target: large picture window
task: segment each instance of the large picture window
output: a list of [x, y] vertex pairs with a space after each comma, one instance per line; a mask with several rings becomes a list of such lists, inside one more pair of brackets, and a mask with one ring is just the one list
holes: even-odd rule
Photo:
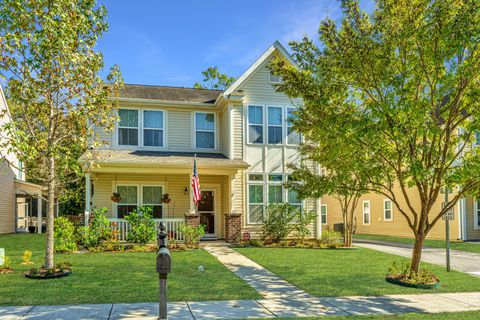
[[281, 144], [282, 142], [283, 131], [282, 122], [282, 107], [268, 107], [268, 144]]
[[128, 109], [119, 109], [118, 113], [120, 120], [118, 127], [118, 145], [134, 146], [138, 145], [138, 137], [139, 117], [138, 110]]
[[249, 143], [260, 144], [264, 144], [263, 133], [264, 122], [263, 119], [263, 106], [248, 106], [248, 134], [249, 138], [248, 139]]
[[215, 149], [215, 115], [212, 113], [206, 113], [197, 112], [195, 115], [195, 148]]
[[142, 186], [142, 204], [148, 206], [152, 206], [152, 213], [154, 218], [159, 219], [163, 218], [163, 209], [162, 202], [163, 188], [160, 186]]
[[137, 186], [125, 186], [119, 185], [117, 187], [117, 191], [120, 195], [121, 199], [117, 204], [117, 218], [123, 218], [133, 211], [137, 209], [138, 203], [138, 191]]
[[164, 145], [164, 115], [163, 111], [143, 110], [143, 133], [144, 137], [143, 144], [144, 146], [163, 147]]

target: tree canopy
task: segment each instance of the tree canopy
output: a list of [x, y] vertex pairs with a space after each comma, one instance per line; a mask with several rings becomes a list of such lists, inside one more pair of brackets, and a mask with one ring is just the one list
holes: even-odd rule
[[[306, 138], [323, 147], [326, 157], [334, 157], [337, 151], [336, 142], [357, 151], [351, 155], [356, 161], [366, 157], [369, 161], [358, 163], [369, 173], [369, 190], [390, 198], [411, 229], [416, 239], [410, 272], [418, 272], [423, 241], [445, 212], [467, 194], [478, 194], [480, 187], [480, 151], [474, 147], [476, 133], [480, 131], [480, 2], [465, 0], [414, 0], [410, 1], [378, 0], [372, 16], [362, 12], [357, 1], [345, 0], [341, 2], [343, 15], [339, 23], [329, 19], [322, 21], [319, 30], [319, 45], [310, 39], [291, 43], [296, 67], [276, 59], [271, 68], [282, 76], [283, 82], [277, 89], [293, 97], [302, 97], [304, 104], [299, 113], [298, 127], [302, 127]], [[446, 185], [457, 191], [441, 211], [433, 211], [434, 204], [438, 201], [441, 190]], [[416, 199], [420, 199], [420, 205], [415, 204]]]
[[53, 221], [59, 180], [65, 172], [80, 171], [77, 162], [78, 150], [84, 150], [95, 141], [93, 125], [104, 126], [107, 130], [112, 128], [116, 118], [111, 113], [116, 104], [115, 99], [122, 81], [118, 67], [114, 66], [105, 80], [99, 76], [99, 72], [104, 68], [103, 55], [94, 49], [98, 39], [108, 29], [105, 6], [97, 6], [95, 0], [42, 0], [34, 1], [0, 0], [0, 74], [7, 79], [6, 95], [14, 113], [14, 121], [6, 124], [1, 129], [7, 134], [3, 147], [17, 154], [19, 158], [27, 163], [37, 162], [41, 167], [36, 172], [38, 181], [42, 181], [48, 192], [47, 237], [45, 264], [46, 268], [53, 268]]
[[201, 72], [204, 78], [203, 78], [202, 82], [197, 82], [194, 84], [194, 88], [199, 89], [211, 89], [224, 90], [228, 88], [236, 79], [220, 72], [219, 71], [217, 66], [213, 66], [215, 67], [210, 67], [205, 70]]

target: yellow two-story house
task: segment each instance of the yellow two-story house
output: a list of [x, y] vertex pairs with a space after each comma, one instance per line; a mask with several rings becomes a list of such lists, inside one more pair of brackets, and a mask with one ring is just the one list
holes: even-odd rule
[[[94, 208], [107, 208], [109, 218], [117, 224], [122, 234], [127, 233], [124, 218], [128, 213], [142, 205], [152, 205], [154, 218], [165, 223], [171, 234], [178, 238], [178, 225], [184, 222], [185, 216], [199, 214], [200, 223], [206, 226], [206, 238], [223, 239], [228, 236], [229, 217], [237, 217], [242, 231], [236, 237], [258, 237], [267, 205], [271, 203], [288, 203], [319, 214], [319, 202], [313, 199], [300, 200], [294, 191], [284, 188], [283, 184], [289, 177], [287, 163], [298, 161], [297, 149], [301, 138], [291, 127], [289, 120], [298, 103], [273, 88], [280, 79], [269, 72], [268, 63], [276, 53], [294, 64], [286, 49], [276, 42], [260, 57], [225, 91], [172, 87], [126, 84], [119, 97], [118, 122], [114, 131], [107, 135], [102, 128], [97, 128], [98, 135], [105, 146], [85, 153], [79, 160], [85, 164], [87, 187], [86, 212], [87, 216]], [[195, 156], [201, 188], [201, 200], [197, 207], [193, 201], [191, 181]], [[311, 225], [312, 236], [320, 236], [320, 219]]]

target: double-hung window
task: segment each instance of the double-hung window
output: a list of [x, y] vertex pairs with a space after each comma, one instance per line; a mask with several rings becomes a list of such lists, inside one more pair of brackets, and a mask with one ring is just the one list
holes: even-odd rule
[[[302, 201], [299, 196], [297, 191], [292, 188], [287, 188], [287, 202], [294, 207], [299, 211], [301, 212], [302, 210]], [[287, 175], [287, 180], [290, 182], [297, 182], [298, 184], [298, 180], [293, 178], [292, 175]]]
[[362, 207], [363, 219], [363, 224], [366, 225], [370, 225], [370, 201], [366, 200], [367, 201], [363, 201]]
[[260, 144], [264, 144], [263, 132], [264, 128], [263, 111], [263, 106], [248, 106], [248, 134], [249, 138], [248, 139], [249, 143]]
[[163, 188], [160, 186], [142, 186], [142, 203], [143, 205], [152, 207], [152, 213], [154, 218], [159, 219], [163, 218], [163, 209], [162, 202]]
[[215, 113], [211, 113], [195, 112], [195, 147], [205, 149], [215, 149]]
[[283, 128], [282, 113], [283, 107], [268, 107], [268, 144], [282, 144]]
[[137, 146], [138, 144], [139, 113], [138, 110], [128, 109], [119, 109], [119, 112], [118, 112], [120, 120], [118, 127], [118, 144], [128, 146]]
[[263, 174], [249, 174], [248, 197], [249, 202], [248, 213], [248, 223], [256, 223], [254, 224], [262, 223], [264, 214], [264, 191]]
[[143, 146], [164, 147], [164, 115], [163, 111], [145, 110], [143, 112]]
[[301, 136], [298, 132], [293, 129], [293, 124], [292, 120], [296, 120], [295, 108], [287, 108], [287, 117], [286, 121], [287, 133], [287, 144], [291, 145], [295, 145], [300, 144], [301, 140]]
[[321, 224], [327, 224], [327, 206], [326, 204], [322, 204], [321, 207]]
[[271, 204], [279, 204], [284, 202], [283, 199], [283, 179], [282, 174], [269, 174], [268, 177], [268, 203]]
[[123, 218], [133, 211], [137, 209], [138, 203], [138, 190], [137, 186], [119, 185], [117, 187], [117, 191], [120, 195], [121, 199], [117, 204], [117, 218]]
[[393, 221], [393, 212], [392, 201], [388, 199], [385, 199], [384, 202], [384, 220], [387, 221]]

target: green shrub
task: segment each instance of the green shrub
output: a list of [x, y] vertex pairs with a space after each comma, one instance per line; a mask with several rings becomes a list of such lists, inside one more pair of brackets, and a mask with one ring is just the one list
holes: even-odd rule
[[92, 213], [91, 219], [88, 226], [81, 228], [80, 232], [83, 245], [84, 245], [89, 249], [97, 249], [104, 246], [106, 242], [115, 241], [113, 229], [110, 225], [110, 223], [106, 217], [105, 214], [107, 211], [106, 207], [101, 209], [94, 209]]
[[30, 260], [33, 254], [32, 252], [28, 250], [24, 250], [24, 252], [22, 258], [22, 264], [32, 264], [31, 260]]
[[7, 269], [5, 270], [11, 269], [12, 263], [11, 264], [11, 259], [10, 257], [5, 255], [4, 258], [3, 265], [0, 266], [1, 269]]
[[295, 223], [292, 227], [295, 232], [297, 237], [303, 242], [305, 239], [311, 235], [311, 232], [309, 227], [311, 223], [315, 220], [316, 216], [316, 214], [312, 212], [302, 212], [299, 210], [295, 210]]
[[439, 282], [438, 277], [432, 272], [426, 269], [422, 269], [417, 273], [410, 273], [410, 264], [405, 262], [399, 262], [394, 261], [389, 267], [387, 276], [405, 282], [418, 285], [431, 285]]
[[342, 245], [342, 234], [338, 232], [329, 230], [326, 230], [322, 232], [321, 238], [320, 240], [321, 244], [329, 248], [336, 248]]
[[127, 241], [140, 244], [145, 244], [150, 242], [154, 242], [156, 238], [156, 231], [155, 222], [152, 215], [152, 207], [148, 206], [141, 206], [136, 210], [131, 213], [125, 217], [130, 226], [127, 238]]
[[197, 246], [199, 243], [201, 238], [205, 233], [205, 227], [204, 225], [200, 225], [196, 227], [190, 226], [183, 224], [181, 224], [179, 229], [182, 234], [183, 232], [185, 245], [190, 247], [193, 246]]
[[70, 220], [65, 217], [57, 217], [54, 222], [54, 248], [56, 252], [73, 252], [77, 250], [77, 244], [75, 234], [75, 226]]
[[266, 216], [263, 222], [262, 231], [263, 229], [263, 236], [265, 240], [270, 240], [277, 243], [286, 238], [291, 231], [293, 227], [291, 223], [296, 211], [295, 207], [285, 203], [286, 204], [270, 204], [267, 208], [266, 212]]

